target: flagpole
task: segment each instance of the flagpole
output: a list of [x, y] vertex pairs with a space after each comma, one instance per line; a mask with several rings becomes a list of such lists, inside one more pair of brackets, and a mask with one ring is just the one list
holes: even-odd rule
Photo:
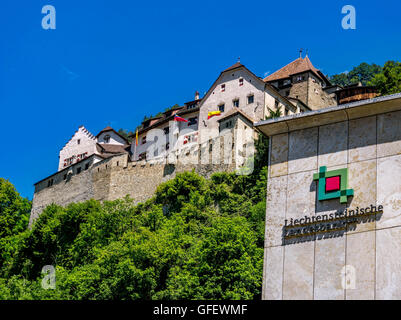
[[136, 157], [137, 153], [138, 139], [138, 129], [137, 127], [135, 138], [135, 147], [134, 156], [134, 160], [137, 161]]

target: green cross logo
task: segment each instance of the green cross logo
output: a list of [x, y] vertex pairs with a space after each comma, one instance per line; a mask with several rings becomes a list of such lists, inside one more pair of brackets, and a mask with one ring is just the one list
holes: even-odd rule
[[355, 190], [351, 189], [347, 189], [348, 183], [348, 169], [346, 168], [328, 171], [326, 166], [321, 166], [318, 173], [313, 174], [313, 180], [318, 180], [318, 200], [321, 201], [331, 199], [340, 198], [340, 203], [347, 203], [347, 196], [353, 196]]

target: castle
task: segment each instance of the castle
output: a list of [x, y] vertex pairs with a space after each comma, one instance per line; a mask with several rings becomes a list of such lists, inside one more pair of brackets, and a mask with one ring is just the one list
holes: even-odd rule
[[176, 173], [193, 170], [206, 177], [217, 171], [232, 171], [243, 166], [253, 151], [253, 142], [258, 136], [253, 124], [267, 118], [273, 112], [286, 116], [332, 106], [338, 103], [336, 93], [341, 88], [331, 84], [325, 75], [313, 66], [309, 57], [300, 57], [263, 79], [256, 75], [239, 62], [222, 71], [202, 99], [197, 91], [193, 101], [187, 102], [182, 106], [169, 109], [159, 116], [144, 120], [133, 136], [132, 143], [109, 126], [94, 136], [82, 125], [60, 151], [58, 171], [35, 184], [30, 226], [46, 206], [52, 203], [61, 205], [93, 199], [102, 200], [113, 200], [129, 195], [138, 203], [151, 197], [159, 184], [172, 178]]

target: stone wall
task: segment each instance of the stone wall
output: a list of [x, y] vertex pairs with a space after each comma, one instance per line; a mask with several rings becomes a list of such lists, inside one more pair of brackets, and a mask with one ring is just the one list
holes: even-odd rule
[[308, 101], [307, 105], [313, 110], [324, 108], [331, 106], [337, 105], [337, 102], [334, 94], [328, 95], [323, 89], [319, 81], [318, 81], [313, 77], [309, 77], [308, 80]]
[[[54, 203], [63, 206], [73, 202], [82, 202], [94, 198], [94, 190], [95, 192], [92, 176], [92, 171], [90, 168], [86, 170], [84, 169], [78, 174], [68, 174], [67, 170], [64, 170], [36, 185], [33, 200], [29, 224], [30, 227], [33, 222], [39, 215], [47, 205]], [[49, 179], [53, 180], [52, 185], [48, 186]], [[70, 169], [74, 170], [74, 167]]]
[[[235, 164], [235, 153], [242, 150], [243, 144], [239, 144], [238, 149], [234, 142], [234, 136], [237, 129], [233, 128], [231, 137], [226, 141], [229, 150], [224, 150], [226, 139], [222, 136], [201, 145], [193, 145], [181, 150], [180, 153], [173, 153], [167, 158], [161, 158], [148, 161], [137, 161], [131, 162], [128, 154], [117, 155], [99, 162], [95, 162], [94, 156], [86, 160], [91, 165], [86, 170], [84, 161], [47, 178], [35, 185], [35, 190], [30, 220], [30, 226], [46, 206], [54, 203], [65, 207], [70, 203], [94, 199], [102, 201], [122, 198], [127, 195], [134, 199], [135, 203], [143, 202], [153, 196], [158, 185], [175, 177], [177, 173], [194, 170], [203, 177], [208, 178], [215, 172], [223, 171], [228, 172], [234, 171], [238, 165], [242, 165], [243, 161], [239, 164]], [[82, 172], [76, 173], [77, 166], [82, 168]], [[48, 186], [51, 179], [52, 185]], [[228, 163], [226, 159], [232, 159]]]
[[[336, 105], [337, 103], [336, 99], [334, 94], [327, 94], [323, 89], [322, 85], [322, 81], [320, 80], [310, 72], [307, 72], [299, 75], [292, 76], [292, 83], [290, 87], [284, 88], [279, 90], [279, 93], [285, 96], [298, 99], [301, 101], [313, 110], [319, 109], [327, 107]], [[302, 80], [298, 81], [298, 77], [302, 77]], [[289, 95], [286, 94], [289, 92]]]
[[[304, 120], [304, 129], [273, 135], [271, 141], [268, 178], [263, 289], [262, 299], [401, 299], [401, 125], [401, 111], [382, 113], [389, 104], [377, 107], [376, 111], [369, 105], [360, 111], [361, 115], [358, 119], [356, 111], [346, 111], [349, 115], [342, 121], [318, 126], [312, 124], [307, 128], [308, 119]], [[289, 244], [284, 243], [282, 237], [285, 220], [328, 214], [347, 208], [363, 207], [383, 205], [383, 212], [372, 219], [367, 219], [335, 236], [316, 238], [312, 240]], [[354, 189], [354, 196], [348, 198], [348, 203], [342, 205], [338, 199], [321, 201], [317, 200], [316, 183], [312, 178], [321, 166], [327, 166], [327, 170], [348, 168], [348, 187]], [[350, 282], [343, 285], [344, 270], [349, 270]], [[401, 103], [397, 106], [392, 102], [392, 106], [401, 109]], [[346, 120], [351, 114], [353, 119]], [[313, 121], [318, 122], [317, 116]]]

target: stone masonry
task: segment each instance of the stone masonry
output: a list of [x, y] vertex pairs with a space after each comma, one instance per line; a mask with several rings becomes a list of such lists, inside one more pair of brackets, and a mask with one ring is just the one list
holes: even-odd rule
[[[77, 173], [75, 168], [83, 163], [74, 164], [69, 170], [73, 173], [68, 174], [66, 169], [51, 176], [52, 186], [48, 186], [49, 178], [35, 185], [35, 190], [29, 226], [34, 222], [46, 206], [53, 203], [58, 205], [65, 206], [71, 203], [94, 199], [102, 201], [119, 199], [128, 195], [137, 203], [145, 201], [153, 196], [158, 185], [175, 177], [179, 173], [193, 170], [205, 178], [209, 178], [212, 173], [221, 171], [228, 172], [234, 171], [238, 166], [235, 162], [225, 163], [226, 156], [224, 148], [225, 140], [223, 136], [200, 145], [199, 149], [186, 154], [179, 155], [174, 159], [160, 159], [152, 161], [130, 161], [130, 154], [120, 154], [95, 163], [91, 158], [84, 160], [91, 164], [87, 169]], [[234, 154], [237, 150], [232, 138], [230, 145], [229, 158], [234, 159]], [[217, 157], [217, 161], [213, 160], [213, 155], [220, 154], [221, 158]]]

